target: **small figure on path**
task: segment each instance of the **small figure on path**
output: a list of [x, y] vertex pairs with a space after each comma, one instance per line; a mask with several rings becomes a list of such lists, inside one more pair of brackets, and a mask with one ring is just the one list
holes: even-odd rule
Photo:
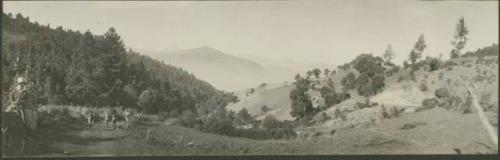
[[109, 128], [109, 124], [110, 116], [107, 110], [106, 112], [105, 110], [104, 115], [104, 119], [106, 128]]
[[88, 113], [87, 116], [88, 128], [92, 128], [93, 126], [94, 117], [94, 113], [92, 111]]
[[111, 114], [111, 119], [113, 127], [113, 129], [116, 129], [117, 125], [116, 127], [117, 117], [117, 113], [115, 112]]
[[129, 110], [125, 110], [124, 113], [125, 125], [125, 129], [129, 128], [128, 127], [129, 120], [130, 112]]

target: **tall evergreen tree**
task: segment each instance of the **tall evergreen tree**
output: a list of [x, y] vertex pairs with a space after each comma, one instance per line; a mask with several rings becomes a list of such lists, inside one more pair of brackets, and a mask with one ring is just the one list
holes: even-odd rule
[[413, 66], [418, 60], [422, 58], [422, 54], [426, 48], [428, 46], [425, 43], [424, 35], [422, 33], [415, 44], [414, 48], [410, 53], [409, 60]]
[[450, 51], [451, 57], [451, 59], [457, 58], [461, 56], [461, 51], [465, 48], [466, 42], [470, 39], [468, 39], [467, 35], [469, 32], [469, 31], [465, 23], [464, 17], [463, 17], [461, 18], [460, 18], [458, 23], [456, 24], [456, 28], [455, 32], [454, 39], [451, 43], [452, 44], [454, 48]]

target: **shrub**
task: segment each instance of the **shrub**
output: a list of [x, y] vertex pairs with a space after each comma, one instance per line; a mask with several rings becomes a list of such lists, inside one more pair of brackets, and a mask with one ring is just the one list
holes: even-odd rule
[[347, 118], [344, 112], [340, 111], [340, 109], [336, 108], [334, 114], [334, 118], [337, 119], [339, 118], [343, 120], [343, 121], [347, 120]]
[[438, 79], [441, 80], [442, 80], [443, 76], [444, 76], [444, 72], [440, 72], [438, 76]]
[[420, 82], [419, 89], [423, 92], [424, 92], [428, 90], [428, 88], [426, 82], [425, 81], [421, 83]]
[[422, 105], [424, 110], [426, 109], [430, 109], [435, 107], [438, 106], [438, 100], [435, 98], [426, 98], [428, 99], [424, 99], [422, 102]]
[[429, 71], [433, 72], [432, 71], [438, 70], [441, 66], [442, 62], [439, 59], [435, 58], [431, 58], [429, 61], [428, 59]]
[[262, 123], [263, 127], [267, 129], [279, 128], [280, 122], [273, 116], [271, 115], [269, 115], [265, 117]]
[[399, 117], [401, 115], [402, 111], [403, 110], [398, 109], [397, 107], [393, 107], [391, 110], [391, 117], [395, 118], [393, 117]]
[[180, 124], [187, 127], [193, 127], [195, 125], [196, 117], [195, 119], [195, 114], [190, 110], [184, 110], [180, 116], [179, 117]]
[[436, 90], [435, 91], [435, 97], [440, 98], [445, 98], [450, 96], [450, 93], [448, 89], [446, 88], [440, 88]]
[[368, 108], [371, 106], [367, 103], [363, 103], [357, 102], [356, 105], [358, 109]]
[[401, 76], [398, 78], [398, 82], [400, 82], [406, 79], [405, 76]]
[[387, 111], [387, 110], [383, 104], [381, 107], [381, 114], [383, 119], [387, 119], [391, 118], [388, 112]]
[[463, 102], [461, 98], [457, 96], [449, 96], [451, 97], [447, 97], [443, 99], [439, 105], [439, 106], [449, 110], [450, 109], [456, 109], [463, 105]]
[[422, 122], [413, 122], [411, 123], [407, 123], [402, 127], [401, 128], [402, 130], [406, 130], [415, 128], [420, 125], [425, 125], [428, 123]]
[[479, 102], [481, 105], [485, 105], [488, 104], [491, 98], [491, 94], [489, 93], [485, 93], [481, 94], [481, 96]]
[[324, 112], [320, 113], [319, 115], [315, 116], [315, 122], [320, 123], [324, 122], [330, 119], [330, 117]]
[[398, 66], [394, 66], [394, 67], [386, 71], [386, 75], [389, 77], [391, 77], [394, 73], [398, 73], [400, 71], [400, 67]]
[[463, 112], [461, 113], [465, 114], [472, 113], [472, 98], [471, 96], [467, 96], [466, 100], [463, 106]]

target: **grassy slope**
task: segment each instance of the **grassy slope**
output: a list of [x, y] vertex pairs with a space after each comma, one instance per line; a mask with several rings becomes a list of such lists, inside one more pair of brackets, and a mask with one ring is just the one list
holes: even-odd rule
[[[265, 89], [257, 89], [253, 95], [246, 96], [246, 92], [242, 92], [235, 94], [239, 97], [240, 101], [236, 103], [227, 106], [228, 110], [231, 110], [237, 112], [243, 108], [247, 109], [251, 115], [257, 116], [257, 119], [261, 119], [267, 115], [271, 115], [275, 116], [278, 120], [290, 120], [295, 119], [290, 115], [291, 107], [291, 101], [289, 98], [289, 93], [293, 88], [292, 84], [285, 86], [285, 84], [275, 84], [267, 86]], [[260, 110], [263, 105], [267, 105], [271, 110], [265, 113]]]

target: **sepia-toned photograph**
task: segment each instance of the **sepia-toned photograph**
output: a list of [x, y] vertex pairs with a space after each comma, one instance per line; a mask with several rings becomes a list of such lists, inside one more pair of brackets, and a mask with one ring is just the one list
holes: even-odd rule
[[337, 0], [249, 1], [3, 1], [1, 23], [1, 158], [50, 157], [209, 156], [237, 156], [374, 155], [498, 155], [499, 29], [499, 1]]

